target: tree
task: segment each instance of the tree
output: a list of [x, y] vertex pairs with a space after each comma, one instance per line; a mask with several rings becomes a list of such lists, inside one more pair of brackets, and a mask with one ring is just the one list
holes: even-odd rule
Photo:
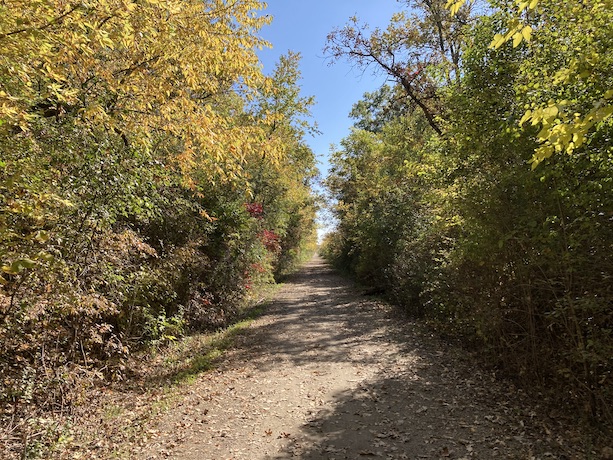
[[316, 172], [314, 156], [302, 138], [314, 129], [306, 119], [312, 99], [299, 96], [298, 55], [285, 57], [273, 78], [264, 77], [255, 49], [268, 44], [257, 35], [269, 19], [258, 14], [265, 4], [254, 0], [98, 0], [73, 2], [61, 0], [8, 0], [0, 3], [0, 370], [0, 425], [16, 422], [15, 438], [46, 445], [26, 435], [37, 419], [74, 402], [92, 382], [122, 377], [127, 356], [135, 349], [174, 340], [186, 331], [221, 326], [234, 316], [254, 284], [271, 281], [273, 270], [285, 271], [306, 254], [314, 234], [315, 201], [311, 187]]
[[265, 127], [268, 146], [264, 154], [267, 155], [270, 148], [276, 148], [281, 154], [281, 160], [272, 167], [266, 162], [254, 162], [247, 168], [249, 181], [254, 201], [263, 205], [265, 212], [264, 220], [268, 229], [278, 235], [281, 250], [273, 263], [276, 275], [285, 275], [305, 251], [303, 246], [307, 241], [312, 242], [316, 206], [312, 192], [312, 185], [318, 174], [314, 154], [305, 141], [305, 136], [318, 134], [317, 125], [310, 120], [310, 109], [315, 103], [313, 96], [302, 96], [299, 82], [301, 78], [299, 53], [290, 52], [282, 56], [252, 105], [251, 112], [254, 119]]
[[354, 126], [359, 129], [374, 132], [380, 132], [386, 124], [406, 113], [408, 110], [406, 103], [406, 96], [398, 86], [393, 87], [388, 85], [384, 85], [379, 89], [371, 93], [365, 93], [362, 99], [354, 104], [349, 115], [352, 119], [356, 120]]
[[248, 90], [257, 86], [261, 80], [255, 48], [267, 45], [255, 33], [270, 19], [252, 14], [264, 6], [257, 0], [227, 3], [222, 1], [164, 1], [102, 0], [88, 3], [53, 0], [28, 1], [11, 0], [0, 7], [0, 119], [5, 130], [17, 125], [27, 131], [30, 122], [39, 117], [72, 115], [91, 130], [112, 130], [122, 134], [127, 142], [151, 146], [153, 133], [164, 132], [183, 139], [182, 153], [177, 157], [186, 169], [191, 161], [195, 161], [195, 148], [208, 154], [197, 159], [215, 170], [222, 166], [231, 174], [241, 157], [226, 150], [225, 146], [235, 142], [244, 148], [250, 146], [243, 134], [232, 129], [232, 124], [210, 108], [212, 96], [230, 91], [234, 84]]
[[410, 16], [404, 13], [396, 14], [385, 31], [376, 28], [369, 36], [367, 26], [360, 24], [357, 18], [352, 18], [349, 24], [343, 28], [332, 31], [328, 36], [328, 43], [324, 50], [334, 63], [337, 59], [347, 59], [363, 71], [371, 65], [375, 65], [375, 70], [386, 74], [402, 87], [408, 98], [410, 105], [422, 111], [431, 128], [439, 135], [443, 133], [439, 118], [444, 116], [441, 89], [457, 80], [460, 61], [460, 50], [462, 42], [462, 29], [467, 23], [470, 17], [470, 7], [462, 7], [454, 17], [445, 12], [443, 0], [422, 0], [405, 2], [419, 13]]
[[[504, 7], [480, 18], [467, 31], [456, 84], [445, 89], [445, 136], [426, 135], [416, 112], [388, 119], [381, 116], [381, 109], [393, 103], [379, 93], [356, 106], [357, 124], [375, 129], [352, 131], [335, 154], [328, 186], [338, 202], [334, 208], [339, 221], [337, 234], [330, 238], [326, 254], [365, 281], [387, 288], [386, 293], [412, 313], [425, 316], [442, 331], [463, 338], [468, 345], [476, 346], [500, 370], [525, 386], [560, 396], [559, 403], [590, 420], [613, 424], [611, 385], [607, 385], [611, 371], [611, 279], [613, 271], [611, 260], [613, 189], [610, 139], [613, 131], [610, 117], [593, 125], [584, 142], [575, 145], [573, 153], [542, 164], [537, 175], [526, 166], [538, 145], [538, 126], [526, 122], [527, 100], [537, 108], [552, 105], [544, 135], [563, 123], [557, 101], [566, 99], [565, 105], [589, 112], [594, 96], [604, 95], [611, 81], [610, 60], [603, 50], [611, 31], [594, 18], [562, 8], [563, 4], [541, 0], [525, 19], [535, 31], [529, 44], [523, 36], [492, 46], [492, 37], [509, 23], [509, 13]], [[598, 62], [586, 62], [590, 70], [566, 80], [564, 72], [582, 50], [592, 46], [603, 51]], [[559, 137], [560, 145], [572, 139]], [[509, 8], [515, 3], [498, 3]], [[588, 12], [598, 13], [583, 3]]]
[[[514, 48], [525, 42], [538, 63], [531, 71], [531, 89], [528, 94], [543, 93], [538, 100], [530, 96], [526, 98], [527, 109], [519, 123], [523, 125], [541, 126], [537, 137], [541, 145], [536, 149], [531, 161], [533, 168], [557, 152], [570, 154], [589, 141], [592, 131], [609, 122], [613, 111], [613, 84], [610, 77], [612, 65], [609, 52], [613, 41], [613, 34], [609, 25], [613, 19], [613, 1], [601, 0], [588, 3], [572, 1], [569, 9], [569, 3], [556, 0], [515, 0], [511, 2], [498, 2], [498, 6], [509, 9], [508, 4], [515, 5], [505, 24], [507, 30], [494, 34], [490, 47], [497, 49], [511, 41]], [[446, 5], [454, 14], [466, 4], [467, 0], [449, 0]], [[561, 51], [557, 59], [551, 59], [550, 52], [557, 49]]]
[[526, 82], [523, 88], [525, 102], [528, 109], [520, 121], [522, 125], [541, 127], [536, 137], [541, 145], [537, 148], [531, 161], [533, 168], [555, 153], [573, 154], [581, 151], [581, 147], [598, 137], [598, 131], [611, 129], [613, 110], [613, 62], [610, 51], [613, 47], [613, 32], [610, 25], [613, 21], [613, 2], [606, 0], [586, 3], [574, 1], [569, 10], [568, 3], [552, 0], [538, 2], [527, 20], [533, 29], [531, 41], [526, 45], [529, 53], [524, 65]]
[[[255, 34], [269, 19], [252, 14], [264, 6], [258, 1], [224, 2], [102, 0], [88, 3], [53, 0], [26, 1], [12, 0], [0, 5], [0, 131], [7, 144], [19, 135], [29, 144], [25, 149], [39, 149], [42, 158], [50, 152], [44, 138], [28, 131], [42, 129], [47, 121], [53, 129], [64, 129], [65, 138], [91, 136], [92, 143], [105, 144], [105, 139], [122, 138], [127, 157], [137, 150], [141, 155], [150, 156], [166, 166], [181, 169], [185, 186], [194, 187], [196, 176], [205, 180], [229, 180], [239, 175], [247, 152], [260, 148], [264, 138], [261, 126], [237, 126], [232, 116], [217, 109], [219, 96], [237, 90], [254, 91], [262, 79], [254, 48], [267, 45]], [[11, 216], [26, 218], [48, 216], [44, 208], [70, 202], [62, 191], [45, 189], [45, 169], [39, 163], [28, 170], [11, 163], [4, 172], [11, 186], [5, 190], [9, 196], [23, 195], [18, 207], [12, 199], [3, 202]], [[14, 271], [32, 258], [33, 254], [21, 254], [6, 265], [15, 264]], [[10, 226], [10, 218], [0, 232], [6, 235], [21, 234]], [[274, 161], [276, 152], [272, 148], [268, 160]], [[104, 156], [104, 147], [95, 153]], [[41, 229], [34, 227], [32, 236]]]

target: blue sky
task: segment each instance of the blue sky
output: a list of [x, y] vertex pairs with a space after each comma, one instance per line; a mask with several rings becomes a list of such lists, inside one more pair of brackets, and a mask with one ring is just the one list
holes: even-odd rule
[[385, 80], [384, 76], [374, 77], [370, 71], [363, 73], [352, 69], [351, 63], [339, 62], [330, 67], [324, 56], [323, 49], [326, 43], [326, 36], [335, 28], [344, 26], [351, 16], [355, 15], [371, 27], [386, 27], [393, 13], [400, 11], [402, 5], [395, 0], [267, 0], [268, 7], [263, 13], [273, 15], [273, 23], [261, 30], [261, 36], [273, 44], [273, 48], [260, 53], [265, 73], [270, 74], [273, 70], [278, 58], [289, 50], [301, 53], [302, 57], [300, 69], [302, 73], [302, 96], [315, 96], [316, 104], [312, 109], [313, 119], [317, 122], [321, 135], [307, 140], [320, 162], [319, 168], [324, 177], [328, 167], [327, 159], [331, 144], [338, 144], [340, 140], [348, 134], [353, 121], [348, 118], [352, 105], [361, 99], [363, 94], [377, 89]]

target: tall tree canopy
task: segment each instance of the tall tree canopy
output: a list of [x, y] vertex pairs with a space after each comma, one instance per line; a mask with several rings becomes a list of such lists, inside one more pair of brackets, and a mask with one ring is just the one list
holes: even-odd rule
[[332, 31], [328, 36], [328, 43], [324, 50], [332, 60], [345, 59], [364, 70], [370, 66], [374, 66], [374, 71], [386, 74], [396, 83], [402, 87], [412, 107], [417, 108], [422, 111], [432, 129], [438, 134], [443, 134], [440, 117], [444, 116], [441, 101], [441, 88], [452, 84], [458, 77], [462, 39], [462, 28], [470, 20], [470, 6], [461, 7], [455, 16], [450, 16], [445, 9], [445, 2], [440, 0], [403, 1], [414, 13], [399, 13], [394, 16], [386, 30], [376, 29], [369, 34], [367, 25], [360, 23], [357, 17], [353, 17], [348, 25], [343, 28]]
[[[555, 153], [571, 154], [579, 147], [589, 141], [595, 128], [603, 123], [607, 123], [613, 113], [613, 85], [611, 81], [611, 62], [610, 53], [613, 37], [610, 25], [613, 18], [613, 2], [609, 0], [567, 2], [556, 0], [516, 0], [504, 2], [492, 2], [497, 6], [512, 12], [507, 15], [503, 30], [499, 30], [492, 39], [490, 47], [497, 50], [511, 41], [514, 48], [523, 43], [528, 43], [532, 58], [525, 63], [533, 68], [529, 71], [530, 82], [525, 88], [527, 109], [519, 123], [541, 127], [538, 138], [540, 144], [531, 160], [533, 168]], [[472, 1], [462, 0], [448, 0], [447, 6], [454, 15]]]

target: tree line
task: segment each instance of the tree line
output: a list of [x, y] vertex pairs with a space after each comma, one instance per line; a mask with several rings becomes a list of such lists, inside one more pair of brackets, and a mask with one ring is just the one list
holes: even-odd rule
[[327, 258], [352, 273], [365, 284], [377, 286], [413, 315], [423, 317], [442, 332], [462, 339], [503, 375], [551, 395], [585, 420], [611, 427], [613, 420], [613, 257], [613, 103], [613, 5], [610, 0], [578, 1], [544, 0], [493, 0], [488, 3], [435, 0], [406, 0], [405, 11], [395, 15], [386, 29], [370, 29], [355, 18], [329, 35], [326, 50], [330, 60], [347, 60], [361, 69], [386, 74], [390, 83], [365, 97], [353, 106], [354, 128], [333, 151], [327, 186], [338, 225], [322, 249]]
[[137, 349], [170, 341], [190, 332], [222, 326], [237, 313], [242, 300], [257, 287], [289, 272], [314, 246], [316, 199], [311, 187], [317, 176], [315, 157], [304, 138], [317, 130], [308, 120], [313, 98], [299, 96], [299, 54], [289, 53], [280, 59], [273, 73], [265, 76], [256, 51], [269, 46], [258, 34], [270, 21], [260, 1], [176, 0], [9, 0], [0, 2], [0, 424], [5, 427], [2, 443], [21, 438], [46, 412], [68, 413], [90, 385], [124, 378], [126, 360]]

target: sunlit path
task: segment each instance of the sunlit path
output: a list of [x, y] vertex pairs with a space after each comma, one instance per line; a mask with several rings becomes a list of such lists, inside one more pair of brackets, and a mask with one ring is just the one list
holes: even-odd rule
[[314, 259], [286, 284], [264, 317], [256, 321], [241, 345], [218, 371], [202, 377], [186, 398], [159, 423], [145, 458], [202, 459], [352, 459], [373, 457], [390, 459], [453, 458], [558, 458], [563, 453], [571, 458], [575, 455], [570, 447], [559, 445], [551, 428], [542, 424], [531, 407], [512, 389], [499, 386], [487, 375], [470, 369], [457, 350], [446, 347], [411, 322], [398, 326], [398, 319], [391, 316], [389, 308], [377, 301], [360, 295], [354, 287], [323, 264], [320, 259]]

